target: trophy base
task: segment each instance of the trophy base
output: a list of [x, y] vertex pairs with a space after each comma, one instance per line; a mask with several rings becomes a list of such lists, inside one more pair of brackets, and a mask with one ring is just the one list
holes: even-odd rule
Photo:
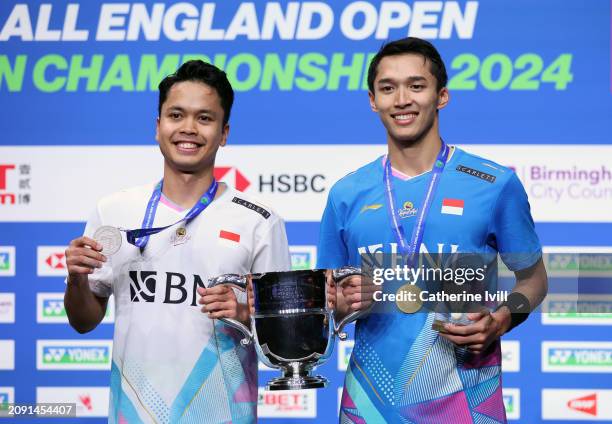
[[271, 380], [266, 387], [267, 390], [289, 390], [312, 389], [323, 388], [327, 386], [328, 380], [321, 376], [298, 376], [296, 377], [281, 377]]

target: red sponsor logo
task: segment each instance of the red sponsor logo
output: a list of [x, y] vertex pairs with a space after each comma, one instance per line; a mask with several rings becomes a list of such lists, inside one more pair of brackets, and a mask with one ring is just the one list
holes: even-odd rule
[[7, 185], [6, 182], [7, 180], [6, 175], [8, 170], [12, 170], [15, 169], [15, 165], [11, 164], [12, 165], [6, 165], [0, 164], [0, 190], [6, 190]]
[[250, 181], [235, 167], [214, 167], [214, 176], [216, 180], [225, 182], [233, 187], [237, 190], [243, 192], [251, 185]]
[[305, 395], [297, 393], [295, 394], [262, 393], [259, 398], [259, 404], [263, 406], [275, 407], [278, 411], [300, 411], [306, 409], [306, 400]]
[[93, 408], [91, 397], [90, 395], [79, 395], [79, 399], [82, 404], [86, 409], [90, 411], [94, 409]]
[[593, 392], [593, 394], [579, 398], [568, 401], [567, 406], [571, 409], [586, 413], [597, 417], [597, 394]]
[[232, 232], [221, 230], [219, 236], [221, 238], [236, 242], [240, 242], [240, 235]]
[[[0, 190], [6, 190], [7, 186], [7, 174], [9, 170], [15, 170], [15, 164], [0, 164]], [[9, 204], [16, 204], [16, 195], [13, 193], [0, 193], [0, 205]]]
[[48, 256], [45, 260], [45, 262], [50, 268], [55, 269], [66, 269], [66, 267], [64, 263], [65, 254], [63, 253], [53, 253]]

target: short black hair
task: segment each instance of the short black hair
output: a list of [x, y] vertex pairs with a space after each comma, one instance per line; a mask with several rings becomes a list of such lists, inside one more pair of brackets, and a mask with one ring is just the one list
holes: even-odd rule
[[225, 72], [213, 65], [200, 60], [190, 60], [181, 65], [176, 72], [165, 77], [158, 86], [159, 90], [158, 116], [161, 116], [162, 105], [166, 100], [169, 91], [173, 85], [180, 82], [189, 81], [200, 82], [209, 86], [215, 89], [219, 95], [222, 108], [224, 112], [223, 123], [224, 125], [228, 123], [234, 99], [234, 92]]
[[447, 85], [448, 77], [444, 63], [437, 49], [429, 41], [414, 37], [408, 37], [384, 44], [373, 58], [369, 66], [367, 79], [370, 92], [374, 93], [374, 82], [378, 72], [378, 66], [380, 62], [384, 57], [404, 54], [415, 54], [423, 56], [429, 63], [430, 71], [437, 81], [437, 89], [438, 91]]

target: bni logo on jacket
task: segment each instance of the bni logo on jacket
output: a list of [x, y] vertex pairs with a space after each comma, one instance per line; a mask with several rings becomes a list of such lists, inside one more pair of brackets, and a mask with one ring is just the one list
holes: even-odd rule
[[42, 370], [109, 370], [111, 366], [112, 354], [112, 340], [37, 340], [37, 369]]
[[542, 344], [542, 372], [589, 373], [612, 373], [612, 342], [562, 342], [544, 341]]

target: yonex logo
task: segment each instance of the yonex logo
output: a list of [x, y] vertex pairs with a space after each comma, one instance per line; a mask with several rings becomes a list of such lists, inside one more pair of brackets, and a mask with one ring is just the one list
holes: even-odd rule
[[74, 347], [66, 346], [64, 347], [58, 346], [48, 347], [43, 348], [43, 364], [103, 364], [110, 363], [110, 349], [106, 347]]
[[63, 301], [58, 300], [44, 299], [43, 302], [42, 311], [45, 318], [65, 317], [66, 313]]
[[311, 269], [312, 265], [312, 258], [310, 252], [291, 252], [291, 264], [292, 270], [304, 270]]
[[542, 368], [544, 372], [603, 372], [612, 373], [612, 342], [542, 342], [542, 355], [543, 359]]
[[8, 270], [10, 269], [9, 254], [7, 253], [0, 253], [0, 270], [4, 270], [2, 271]]
[[514, 399], [514, 397], [510, 395], [503, 395], [503, 402], [505, 406], [506, 412], [507, 413], [513, 413], [515, 408]]

